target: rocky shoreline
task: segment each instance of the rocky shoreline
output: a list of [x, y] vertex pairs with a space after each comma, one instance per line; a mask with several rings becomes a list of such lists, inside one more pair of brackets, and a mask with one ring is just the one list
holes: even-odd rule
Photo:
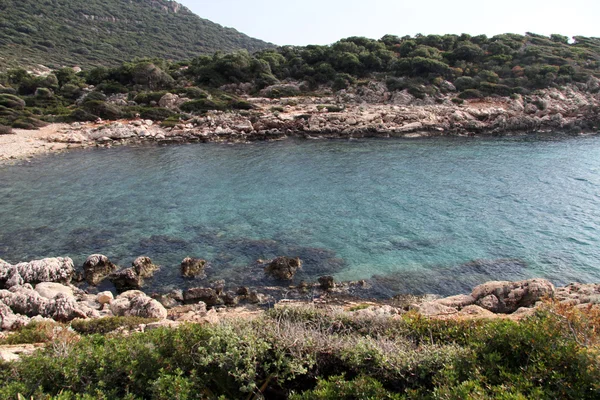
[[[92, 319], [115, 316], [152, 318], [157, 320], [151, 327], [176, 326], [184, 322], [215, 323], [227, 318], [250, 318], [269, 308], [299, 304], [344, 308], [391, 317], [413, 311], [427, 317], [463, 319], [482, 318], [505, 318], [518, 319], [531, 314], [547, 300], [553, 300], [574, 307], [597, 307], [600, 302], [600, 284], [573, 284], [557, 288], [546, 279], [533, 279], [517, 282], [497, 281], [484, 283], [474, 288], [470, 294], [461, 294], [444, 298], [433, 295], [417, 296], [403, 295], [380, 301], [361, 298], [361, 289], [368, 285], [364, 282], [335, 282], [334, 277], [322, 277], [315, 283], [286, 286], [286, 282], [301, 265], [301, 260], [281, 257], [263, 263], [265, 273], [281, 278], [282, 286], [254, 288], [243, 287], [231, 288], [223, 280], [185, 290], [147, 294], [142, 291], [144, 277], [151, 277], [156, 268], [148, 257], [138, 257], [129, 268], [120, 269], [102, 255], [91, 255], [81, 268], [76, 268], [71, 258], [51, 258], [12, 265], [0, 259], [0, 328], [4, 331], [14, 330], [33, 322], [50, 320], [66, 323], [76, 319]], [[182, 263], [181, 274], [196, 270], [194, 274], [202, 274], [202, 260], [186, 259]], [[95, 286], [106, 278], [114, 284], [114, 290], [99, 293]]]
[[[343, 139], [374, 137], [381, 138], [415, 138], [449, 136], [493, 136], [532, 133], [563, 132], [571, 134], [597, 133], [600, 126], [600, 94], [592, 87], [567, 86], [560, 90], [555, 88], [540, 90], [534, 95], [461, 100], [448, 96], [443, 99], [416, 98], [406, 91], [389, 93], [383, 83], [371, 82], [367, 85], [341, 91], [334, 95], [307, 96], [275, 99], [246, 97], [246, 101], [252, 105], [252, 110], [232, 111], [209, 111], [201, 116], [190, 115], [185, 119], [165, 125], [142, 119], [111, 121], [97, 121], [93, 123], [53, 124], [41, 130], [46, 132], [27, 148], [27, 141], [23, 142], [20, 151], [7, 151], [12, 137], [19, 138], [29, 131], [16, 131], [16, 135], [4, 135], [4, 143], [0, 143], [0, 162], [25, 158], [43, 152], [98, 146], [108, 147], [118, 145], [149, 143], [186, 143], [193, 142], [242, 143], [258, 141], [282, 140], [288, 137]], [[175, 110], [188, 99], [169, 93], [159, 102], [161, 107]], [[108, 100], [118, 105], [126, 101], [123, 96], [115, 95]], [[588, 85], [599, 85], [600, 80], [591, 80]]]

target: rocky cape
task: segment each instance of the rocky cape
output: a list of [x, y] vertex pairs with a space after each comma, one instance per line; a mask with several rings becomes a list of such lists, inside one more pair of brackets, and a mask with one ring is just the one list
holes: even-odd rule
[[[392, 317], [409, 312], [415, 312], [427, 317], [440, 318], [509, 318], [518, 319], [531, 314], [548, 300], [575, 307], [597, 307], [600, 302], [600, 284], [583, 284], [573, 283], [559, 289], [546, 279], [533, 279], [516, 282], [499, 281], [485, 283], [474, 288], [471, 293], [442, 298], [434, 295], [418, 296], [404, 295], [381, 301], [368, 300], [360, 298], [361, 289], [369, 285], [366, 281], [337, 283], [332, 276], [321, 277], [317, 283], [285, 286], [288, 275], [281, 275], [282, 287], [243, 288], [229, 288], [224, 281], [212, 282], [206, 286], [149, 295], [141, 291], [144, 278], [150, 277], [157, 268], [148, 257], [138, 257], [129, 268], [121, 269], [113, 264], [104, 255], [91, 255], [81, 268], [76, 268], [70, 258], [51, 258], [12, 265], [0, 259], [0, 328], [4, 331], [15, 330], [33, 321], [52, 320], [67, 323], [75, 319], [89, 319], [113, 316], [131, 316], [157, 319], [151, 326], [176, 326], [184, 322], [215, 323], [227, 318], [250, 318], [268, 308], [301, 304], [334, 307]], [[264, 262], [265, 274], [290, 273], [290, 266], [301, 268], [301, 260], [283, 257]], [[94, 285], [104, 279], [110, 280], [115, 286], [113, 291], [98, 292]], [[191, 261], [200, 266], [202, 260], [186, 259], [182, 262], [182, 274], [187, 271]], [[124, 275], [128, 285], [122, 285]]]

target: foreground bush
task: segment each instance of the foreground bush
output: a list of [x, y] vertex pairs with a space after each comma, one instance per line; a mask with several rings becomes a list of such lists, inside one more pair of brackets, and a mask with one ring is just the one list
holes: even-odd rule
[[568, 309], [552, 306], [519, 323], [505, 320], [483, 321], [449, 321], [431, 320], [409, 313], [399, 319], [373, 316], [363, 309], [353, 312], [329, 312], [312, 308], [276, 309], [253, 321], [235, 321], [213, 326], [188, 325], [175, 330], [161, 329], [124, 337], [84, 336], [78, 341], [62, 342], [61, 346], [51, 345], [41, 352], [12, 364], [0, 364], [0, 398], [59, 396], [60, 399], [87, 398], [171, 399], [256, 398], [333, 399], [431, 399], [490, 399], [494, 398], [515, 399], [594, 399], [600, 397], [600, 366], [597, 331], [600, 326], [598, 311]]

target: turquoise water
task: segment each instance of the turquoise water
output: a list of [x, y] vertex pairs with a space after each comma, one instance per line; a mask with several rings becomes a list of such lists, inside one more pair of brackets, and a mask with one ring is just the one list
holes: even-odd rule
[[209, 259], [208, 281], [222, 278], [231, 284], [263, 285], [276, 283], [266, 279], [254, 261], [281, 255], [300, 256], [306, 263], [296, 282], [331, 273], [341, 280], [371, 279], [374, 295], [386, 296], [397, 293], [453, 293], [469, 291], [473, 285], [492, 279], [510, 280], [543, 276], [557, 283], [600, 281], [600, 137], [537, 137], [526, 138], [320, 141], [293, 140], [245, 145], [200, 144], [84, 150], [44, 157], [14, 166], [0, 166], [0, 258], [13, 262], [48, 256], [71, 256], [80, 266], [89, 254], [100, 252], [126, 267], [137, 256], [145, 254], [164, 267], [150, 283], [150, 290], [199, 284], [178, 279], [178, 265], [186, 255]]

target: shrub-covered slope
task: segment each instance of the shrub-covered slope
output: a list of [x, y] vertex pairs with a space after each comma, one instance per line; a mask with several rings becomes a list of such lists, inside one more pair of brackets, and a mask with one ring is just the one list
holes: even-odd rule
[[166, 0], [133, 0], [129, 1], [115, 0], [3, 0], [0, 4], [0, 67], [41, 64], [53, 67], [64, 66], [116, 65], [136, 57], [156, 57], [179, 60], [217, 51], [230, 51], [242, 49], [254, 51], [270, 47], [268, 43], [249, 37], [233, 29], [226, 28], [197, 16], [177, 2]]

